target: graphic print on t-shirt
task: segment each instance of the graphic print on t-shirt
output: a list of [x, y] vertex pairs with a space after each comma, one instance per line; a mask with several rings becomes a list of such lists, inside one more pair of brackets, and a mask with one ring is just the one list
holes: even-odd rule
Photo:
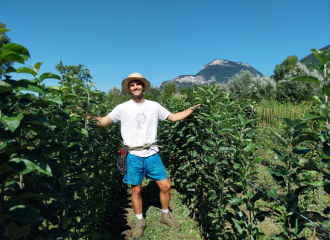
[[137, 129], [141, 129], [142, 127], [141, 125], [146, 122], [147, 117], [143, 114], [145, 113], [139, 113], [135, 119], [137, 120], [136, 130]]

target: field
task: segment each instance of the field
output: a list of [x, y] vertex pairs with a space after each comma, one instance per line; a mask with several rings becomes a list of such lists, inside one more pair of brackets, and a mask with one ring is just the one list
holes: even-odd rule
[[[159, 211], [158, 190], [153, 181], [144, 181], [144, 208], [148, 226], [143, 239], [328, 239], [330, 228], [329, 211], [330, 175], [329, 171], [330, 153], [329, 121], [330, 111], [325, 101], [313, 95], [313, 100], [294, 105], [265, 100], [257, 104], [251, 99], [242, 99], [214, 85], [187, 88], [183, 95], [156, 92], [162, 104], [171, 112], [178, 112], [200, 103], [202, 107], [196, 108], [193, 114], [186, 119], [175, 123], [163, 120], [159, 125], [158, 136], [162, 159], [173, 184], [171, 207], [183, 229], [179, 234], [158, 224]], [[130, 229], [136, 221], [130, 205], [130, 190], [122, 182], [121, 173], [117, 170], [116, 161], [122, 143], [119, 123], [97, 129], [92, 119], [87, 120], [84, 115], [88, 112], [96, 116], [106, 116], [121, 100], [129, 98], [128, 94], [121, 96], [102, 93], [89, 81], [77, 76], [40, 73], [42, 63], [38, 62], [32, 66], [15, 68], [3, 64], [13, 62], [24, 63], [29, 56], [28, 50], [19, 44], [9, 43], [0, 45], [2, 74], [0, 84], [0, 184], [1, 188], [0, 201], [0, 239], [24, 239], [28, 240], [51, 239], [129, 239]], [[298, 78], [322, 85], [323, 93], [330, 94], [330, 85], [322, 83], [315, 77]], [[30, 74], [32, 79], [13, 80], [10, 72]], [[44, 81], [50, 78], [59, 79], [59, 86], [46, 88]]]

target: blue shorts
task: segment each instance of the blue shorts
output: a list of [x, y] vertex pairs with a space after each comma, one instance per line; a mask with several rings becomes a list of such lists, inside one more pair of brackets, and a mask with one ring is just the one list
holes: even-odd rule
[[148, 157], [139, 157], [128, 153], [127, 158], [127, 171], [125, 175], [124, 176], [123, 182], [126, 183], [133, 185], [139, 185], [141, 184], [144, 177], [145, 175], [147, 178], [147, 180], [152, 179], [158, 181], [166, 179], [168, 177], [164, 166], [160, 157], [158, 153]]

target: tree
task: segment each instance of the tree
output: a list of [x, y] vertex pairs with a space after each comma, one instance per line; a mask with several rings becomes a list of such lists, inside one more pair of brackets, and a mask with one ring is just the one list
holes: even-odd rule
[[[7, 33], [1, 33], [0, 36], [0, 44], [6, 44], [10, 43], [10, 38], [5, 34]], [[13, 62], [9, 62], [5, 63], [2, 67], [1, 72], [2, 72], [9, 67], [13, 67], [11, 66], [15, 63]], [[6, 29], [6, 24], [5, 24], [1, 22], [0, 23], [0, 28], [2, 28]], [[12, 70], [15, 71], [17, 70]]]
[[163, 88], [164, 94], [171, 95], [177, 91], [177, 89], [175, 83], [176, 82], [167, 82], [164, 86], [164, 90]]
[[[228, 86], [229, 91], [233, 93], [237, 97], [241, 99], [251, 99], [259, 101], [264, 98], [270, 99], [275, 97], [276, 84], [274, 80], [269, 77], [264, 76], [254, 75], [247, 70], [242, 70], [237, 74], [232, 77], [230, 82]], [[225, 92], [227, 88], [223, 86], [219, 86], [219, 90], [220, 89]]]
[[63, 65], [62, 61], [60, 61], [60, 63], [55, 66], [56, 70], [62, 75], [62, 78], [68, 82], [72, 82], [72, 78], [76, 78], [80, 80], [82, 80], [87, 83], [91, 83], [92, 77], [89, 72], [90, 70], [86, 68], [82, 68], [85, 66], [81, 64], [77, 65], [79, 66], [73, 65]]
[[176, 82], [169, 82], [165, 83], [163, 90], [164, 97], [163, 101], [165, 101], [165, 99], [167, 99], [171, 97], [172, 97], [172, 96], [177, 90], [175, 83]]
[[108, 95], [115, 94], [121, 95], [119, 94], [121, 94], [121, 90], [115, 86], [113, 88], [108, 91]]
[[157, 101], [159, 97], [161, 94], [161, 92], [158, 87], [151, 86], [149, 90], [144, 94], [144, 97], [149, 100], [156, 101]]
[[277, 89], [276, 100], [283, 102], [287, 102], [289, 101], [294, 103], [298, 103], [304, 100], [308, 100], [310, 95], [317, 95], [321, 96], [321, 92], [317, 84], [310, 82], [300, 81], [296, 82], [288, 80], [295, 77], [304, 76], [311, 76], [317, 78], [320, 82], [324, 82], [323, 78], [316, 69], [311, 69], [307, 68], [303, 63], [297, 62], [297, 63], [293, 70], [291, 70], [284, 76], [283, 80], [277, 82]]
[[277, 81], [283, 80], [285, 75], [287, 74], [294, 69], [298, 61], [298, 60], [297, 56], [296, 56], [292, 55], [294, 56], [289, 56], [281, 63], [276, 65], [275, 69], [274, 70], [274, 80]]
[[[9, 43], [10, 42], [10, 38], [5, 34], [7, 33], [1, 33], [1, 35], [2, 35], [0, 39], [0, 43], [5, 44]], [[6, 24], [2, 23], [1, 21], [0, 23], [0, 28], [6, 28]]]

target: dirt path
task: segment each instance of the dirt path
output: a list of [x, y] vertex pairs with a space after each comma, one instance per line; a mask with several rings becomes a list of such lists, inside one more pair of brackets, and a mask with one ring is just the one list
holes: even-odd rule
[[[197, 240], [202, 238], [198, 235], [197, 222], [189, 218], [190, 211], [186, 206], [182, 204], [182, 198], [173, 187], [171, 190], [171, 197], [170, 208], [176, 219], [182, 229], [180, 232], [176, 232], [175, 230], [161, 224], [159, 220], [161, 212], [161, 207], [159, 199], [159, 189], [155, 181], [148, 181], [144, 180], [143, 183], [142, 197], [143, 201], [143, 214], [146, 220], [147, 226], [141, 239], [147, 240], [148, 239], [160, 239], [164, 240], [171, 239], [176, 239]], [[129, 189], [123, 187], [122, 191], [118, 193], [115, 203], [107, 210], [105, 220], [104, 233], [108, 235], [105, 239], [111, 239], [116, 240], [123, 239], [127, 240], [131, 239], [132, 228], [135, 226], [136, 218], [133, 208], [131, 206], [131, 198]]]

